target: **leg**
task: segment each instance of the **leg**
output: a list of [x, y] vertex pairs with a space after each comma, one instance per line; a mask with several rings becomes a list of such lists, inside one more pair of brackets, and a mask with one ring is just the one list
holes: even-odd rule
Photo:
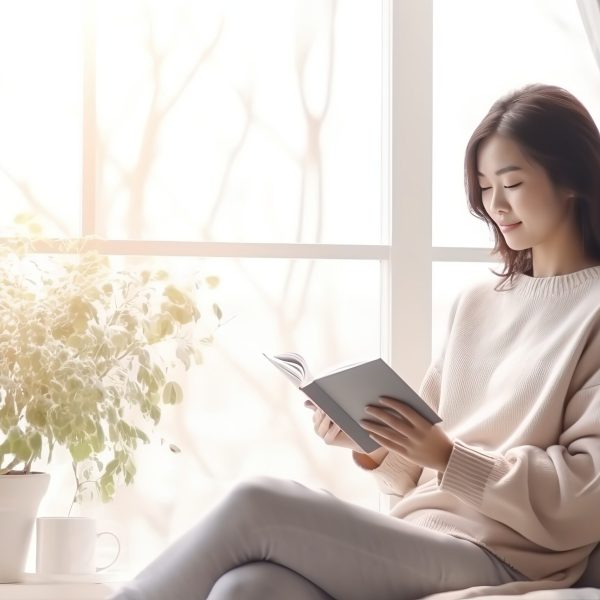
[[332, 600], [330, 596], [302, 576], [280, 565], [266, 561], [261, 561], [246, 564], [228, 571], [217, 580], [209, 595], [207, 600], [238, 600], [242, 598], [246, 600], [262, 600], [281, 597], [284, 590], [286, 600]]
[[129, 587], [132, 591], [124, 591], [114, 600], [177, 600], [206, 599], [217, 580], [230, 570], [249, 562], [270, 561], [284, 566], [307, 579], [334, 598], [349, 600], [365, 598], [411, 600], [440, 591], [463, 588], [476, 585], [498, 585], [516, 578], [508, 568], [473, 543], [429, 530], [341, 500], [326, 492], [312, 490], [296, 482], [260, 477], [238, 486], [207, 517], [184, 535], [139, 574]]

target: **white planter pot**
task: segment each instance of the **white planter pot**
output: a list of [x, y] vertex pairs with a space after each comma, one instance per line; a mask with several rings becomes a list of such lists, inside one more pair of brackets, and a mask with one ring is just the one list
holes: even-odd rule
[[0, 583], [18, 582], [22, 580], [32, 532], [39, 505], [49, 485], [50, 475], [45, 473], [29, 473], [31, 474], [0, 475]]

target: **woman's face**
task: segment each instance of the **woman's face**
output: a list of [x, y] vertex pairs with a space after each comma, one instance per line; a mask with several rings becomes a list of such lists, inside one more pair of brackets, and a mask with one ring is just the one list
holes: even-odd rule
[[512, 229], [501, 230], [508, 246], [514, 250], [522, 250], [532, 248], [539, 254], [559, 254], [566, 244], [572, 244], [578, 236], [575, 226], [575, 222], [570, 213], [573, 206], [568, 191], [558, 189], [552, 182], [542, 166], [534, 162], [522, 152], [518, 144], [509, 138], [496, 134], [480, 144], [478, 155], [478, 169], [483, 205], [489, 216], [498, 224], [521, 223]]

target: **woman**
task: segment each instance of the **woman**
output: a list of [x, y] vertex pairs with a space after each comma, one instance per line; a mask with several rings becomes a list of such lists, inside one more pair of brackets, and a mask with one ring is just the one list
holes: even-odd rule
[[436, 599], [569, 587], [578, 580], [600, 535], [600, 342], [600, 134], [586, 108], [562, 88], [537, 84], [524, 87], [496, 101], [472, 135], [465, 155], [465, 184], [471, 212], [492, 227], [505, 271], [465, 289], [453, 303], [444, 349], [425, 374], [419, 393], [444, 420], [434, 426], [395, 399], [384, 399], [368, 413], [386, 422], [379, 426], [365, 414], [365, 426], [381, 448], [367, 456], [314, 405], [314, 428], [326, 443], [351, 449], [356, 464], [372, 471], [383, 491], [398, 498], [389, 516], [339, 500], [327, 492], [310, 490], [296, 482], [262, 477], [237, 486], [216, 509], [148, 566], [117, 598], [122, 599], [257, 599], [261, 598], [362, 600], [413, 599], [435, 594]]

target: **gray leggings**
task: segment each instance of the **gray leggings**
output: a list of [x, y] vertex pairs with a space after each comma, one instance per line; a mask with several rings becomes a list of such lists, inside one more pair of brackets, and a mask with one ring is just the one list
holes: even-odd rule
[[436, 592], [479, 585], [496, 585], [526, 578], [474, 543], [423, 528], [393, 517], [338, 499], [327, 491], [310, 489], [296, 482], [266, 477], [259, 477], [238, 485], [209, 515], [170, 546], [118, 593], [112, 600], [254, 600], [283, 597], [287, 600], [365, 600], [413, 600]]

